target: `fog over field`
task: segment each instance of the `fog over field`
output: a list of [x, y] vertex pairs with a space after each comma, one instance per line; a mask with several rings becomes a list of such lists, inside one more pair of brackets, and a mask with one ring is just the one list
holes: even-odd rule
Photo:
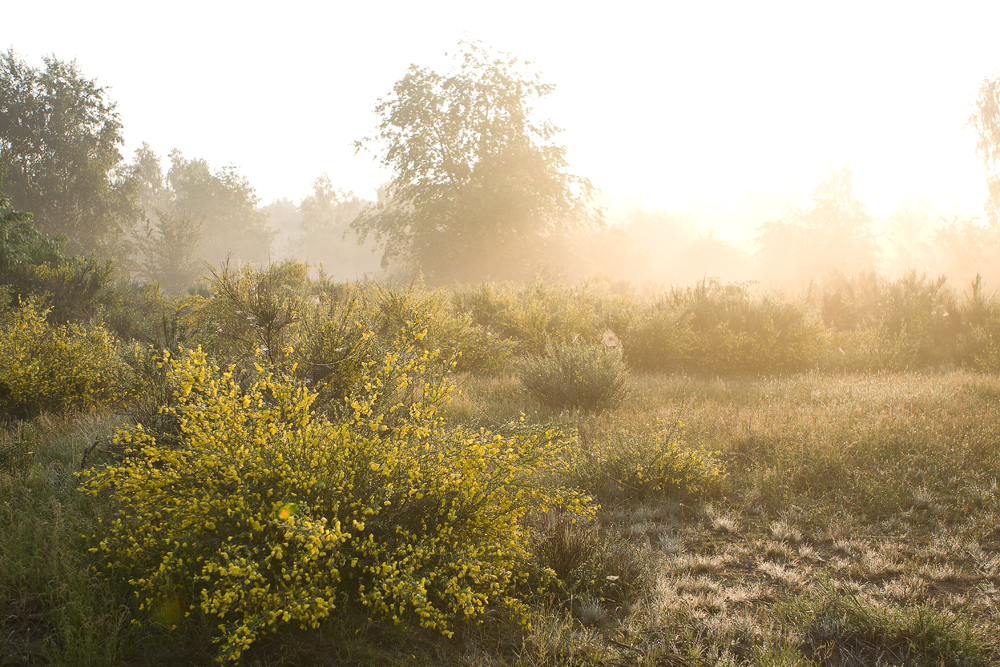
[[948, 666], [1000, 665], [1000, 49], [1000, 2], [663, 2], [305, 2], [9, 2], [0, 13], [0, 666], [312, 665], [558, 667], [569, 664], [749, 667]]
[[[833, 270], [947, 273], [957, 288], [979, 273], [997, 283], [986, 214], [987, 177], [969, 122], [981, 83], [1000, 69], [992, 33], [1000, 8], [967, 1], [931, 10], [897, 2], [808, 7], [792, 2], [677, 4], [620, 3], [599, 13], [563, 3], [514, 2], [480, 8], [457, 2], [385, 3], [375, 6], [296, 3], [259, 12], [235, 3], [178, 3], [155, 8], [116, 2], [59, 2], [43, 7], [26, 3], [7, 9], [0, 42], [33, 67], [46, 55], [73, 61], [115, 101], [123, 128], [121, 152], [127, 162], [146, 144], [169, 172], [171, 150], [216, 171], [232, 164], [268, 215], [267, 225], [274, 235], [265, 257], [298, 256], [349, 280], [379, 273], [379, 256], [342, 242], [349, 220], [395, 176], [372, 147], [358, 151], [354, 142], [371, 136], [380, 119], [373, 110], [412, 64], [446, 73], [462, 39], [517, 57], [555, 90], [533, 102], [535, 115], [561, 128], [551, 142], [564, 147], [567, 173], [589, 179], [596, 191], [589, 205], [603, 208], [605, 229], [579, 234], [547, 264], [548, 274], [575, 281], [600, 273], [639, 282], [688, 282], [705, 276], [797, 284]], [[832, 222], [820, 211], [832, 202], [852, 208], [854, 218]]]

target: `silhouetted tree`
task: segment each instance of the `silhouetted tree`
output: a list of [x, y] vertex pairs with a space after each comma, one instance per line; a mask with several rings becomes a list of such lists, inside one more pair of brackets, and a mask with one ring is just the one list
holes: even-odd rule
[[146, 280], [158, 282], [166, 294], [176, 294], [193, 284], [202, 273], [202, 263], [195, 258], [201, 240], [200, 221], [195, 220], [190, 212], [173, 211], [159, 211], [156, 216], [157, 222], [155, 226], [148, 218], [137, 237], [137, 245], [141, 253], [142, 261], [138, 268], [138, 273]]
[[263, 263], [268, 259], [272, 234], [266, 224], [266, 214], [261, 210], [256, 192], [245, 177], [240, 174], [235, 166], [229, 165], [213, 172], [207, 161], [202, 159], [186, 160], [180, 151], [175, 149], [170, 154], [171, 165], [167, 175], [167, 182], [172, 193], [174, 210], [201, 221], [201, 243], [198, 250], [198, 256], [213, 264], [219, 264], [229, 257], [238, 262]]
[[975, 109], [968, 122], [975, 128], [978, 134], [977, 151], [984, 163], [987, 173], [988, 197], [985, 207], [988, 216], [992, 224], [1000, 224], [1000, 75], [993, 79], [984, 78], [975, 104]]
[[351, 225], [367, 204], [371, 204], [350, 193], [334, 188], [329, 176], [325, 174], [314, 181], [312, 194], [304, 199], [298, 207], [301, 217], [299, 238], [293, 246], [295, 256], [310, 263], [323, 263], [324, 269], [342, 278], [352, 279], [366, 273], [376, 273], [379, 269], [379, 261], [373, 254], [371, 244], [361, 245], [358, 241], [358, 235]]
[[853, 194], [852, 171], [846, 166], [837, 171], [833, 171], [813, 190], [810, 207], [797, 206], [791, 209], [785, 218], [760, 225], [755, 241], [758, 246], [757, 258], [762, 262], [762, 273], [772, 281], [797, 282], [825, 274], [829, 269], [836, 269], [848, 274], [875, 267], [878, 261], [880, 251], [872, 224], [873, 220], [863, 205]]
[[382, 266], [395, 262], [420, 271], [431, 281], [525, 278], [544, 266], [546, 251], [552, 240], [568, 230], [600, 220], [586, 205], [593, 191], [590, 181], [566, 173], [565, 148], [552, 142], [558, 131], [550, 122], [534, 120], [531, 102], [552, 92], [553, 85], [542, 83], [538, 74], [526, 72], [517, 59], [508, 54], [495, 54], [476, 43], [460, 43], [456, 70], [447, 75], [412, 65], [387, 98], [379, 101], [375, 111], [382, 118], [374, 136], [358, 142], [358, 147], [379, 146], [381, 163], [394, 171], [385, 200], [365, 210], [351, 225], [363, 242], [371, 235], [383, 246]]
[[98, 250], [107, 255], [121, 253], [120, 241], [140, 218], [135, 182], [121, 168], [122, 126], [114, 104], [95, 80], [85, 78], [76, 63], [45, 56], [43, 70], [31, 67], [9, 50], [0, 56], [0, 171], [5, 171], [4, 190], [15, 207], [32, 213], [34, 226], [49, 236], [66, 235], [68, 251]]
[[246, 179], [232, 166], [212, 172], [206, 160], [187, 160], [178, 149], [170, 153], [170, 170], [163, 174], [160, 158], [146, 143], [137, 150], [129, 168], [145, 217], [145, 223], [137, 228], [134, 236], [138, 254], [135, 272], [147, 279], [159, 281], [166, 292], [177, 292], [197, 278], [204, 263], [218, 265], [230, 258], [235, 262], [263, 263], [268, 260], [273, 232], [266, 227], [267, 215], [259, 206], [259, 200]]

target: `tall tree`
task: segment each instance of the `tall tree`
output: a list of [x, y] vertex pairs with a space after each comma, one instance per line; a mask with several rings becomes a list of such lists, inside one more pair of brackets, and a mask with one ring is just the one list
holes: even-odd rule
[[85, 78], [76, 63], [45, 56], [43, 70], [31, 67], [9, 50], [0, 57], [0, 171], [7, 171], [3, 189], [15, 207], [32, 213], [35, 226], [42, 232], [51, 236], [63, 234], [68, 238], [67, 249], [72, 253], [95, 249], [107, 254], [115, 252], [124, 231], [130, 229], [140, 217], [135, 183], [121, 167], [122, 126], [114, 104], [95, 80]]
[[164, 175], [160, 156], [146, 143], [135, 152], [129, 171], [136, 186], [145, 221], [135, 232], [134, 238], [138, 255], [134, 271], [145, 278], [158, 281], [167, 292], [175, 292], [189, 285], [198, 276], [203, 263], [220, 265], [229, 258], [234, 262], [264, 263], [268, 260], [273, 233], [267, 227], [267, 214], [259, 205], [259, 199], [247, 180], [232, 165], [213, 171], [206, 160], [186, 159], [178, 149], [170, 153], [170, 167]]
[[395, 262], [420, 271], [431, 281], [526, 278], [544, 266], [546, 252], [560, 235], [574, 228], [600, 222], [600, 216], [586, 207], [594, 191], [589, 180], [568, 174], [565, 148], [552, 142], [559, 130], [547, 120], [536, 120], [531, 104], [554, 90], [510, 54], [495, 54], [478, 43], [461, 42], [455, 70], [446, 75], [413, 64], [388, 97], [380, 100], [374, 111], [382, 118], [374, 135], [358, 142], [358, 149], [377, 147], [380, 162], [394, 171], [384, 199], [363, 212], [352, 224], [362, 243], [371, 235], [383, 246], [383, 267]]
[[293, 247], [295, 256], [312, 263], [321, 263], [329, 273], [345, 279], [354, 279], [366, 274], [373, 274], [379, 272], [379, 262], [373, 255], [371, 244], [365, 245], [359, 244], [357, 232], [350, 226], [369, 202], [360, 199], [351, 192], [345, 192], [334, 187], [328, 175], [324, 174], [315, 180], [312, 194], [299, 203], [298, 210], [301, 215], [300, 229], [301, 233]]
[[218, 265], [230, 257], [239, 262], [262, 263], [268, 260], [272, 235], [267, 226], [267, 216], [260, 206], [260, 201], [255, 190], [235, 166], [229, 165], [213, 171], [207, 161], [202, 159], [185, 159], [180, 151], [176, 149], [169, 154], [171, 164], [167, 176], [167, 183], [173, 195], [173, 206], [176, 211], [201, 221], [201, 243], [198, 250], [198, 255], [210, 263]]
[[141, 259], [136, 270], [143, 279], [150, 281], [157, 281], [166, 294], [177, 294], [194, 283], [202, 273], [202, 263], [195, 258], [201, 239], [199, 222], [195, 221], [190, 213], [179, 213], [173, 210], [157, 212], [155, 224], [148, 218], [136, 236], [136, 244]]
[[878, 261], [880, 252], [873, 226], [873, 221], [862, 202], [853, 194], [852, 171], [845, 165], [839, 170], [833, 171], [817, 185], [811, 196], [811, 206], [793, 206], [784, 218], [766, 223], [757, 228], [758, 259], [763, 263], [762, 271], [769, 280], [781, 282], [798, 282], [821, 276], [831, 269], [837, 269], [850, 275], [864, 269], [874, 268]]
[[983, 161], [987, 172], [988, 197], [985, 206], [987, 214], [992, 224], [1000, 226], [1000, 75], [993, 79], [985, 78], [980, 87], [973, 114], [969, 117], [969, 122], [978, 133], [977, 152]]

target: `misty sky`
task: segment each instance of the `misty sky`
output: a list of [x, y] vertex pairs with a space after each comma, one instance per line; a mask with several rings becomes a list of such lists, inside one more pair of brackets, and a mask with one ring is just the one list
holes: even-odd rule
[[[356, 156], [351, 142], [371, 133], [377, 121], [371, 110], [412, 62], [444, 70], [463, 35], [533, 62], [558, 89], [542, 109], [562, 129], [572, 172], [589, 178], [607, 194], [677, 211], [705, 208], [712, 201], [738, 208], [751, 190], [803, 198], [832, 167], [852, 166], [856, 193], [878, 215], [888, 214], [904, 198], [921, 195], [943, 211], [980, 209], [986, 196], [983, 169], [974, 151], [975, 136], [965, 124], [981, 80], [1000, 71], [994, 31], [1000, 23], [1000, 2], [930, 3], [879, 2], [618, 2], [597, 4], [516, 0], [490, 3], [450, 2], [191, 2], [151, 3], [56, 0], [44, 3], [9, 3], [0, 30], [0, 44], [39, 66], [43, 53], [77, 61], [86, 77], [96, 77], [118, 103], [127, 141], [127, 159], [142, 140], [164, 155], [176, 146], [189, 158], [208, 158], [215, 167], [237, 164], [266, 203], [277, 197], [303, 198], [323, 171], [340, 187], [368, 198], [387, 177], [367, 154]], [[722, 228], [720, 234], [740, 236], [741, 231]]]

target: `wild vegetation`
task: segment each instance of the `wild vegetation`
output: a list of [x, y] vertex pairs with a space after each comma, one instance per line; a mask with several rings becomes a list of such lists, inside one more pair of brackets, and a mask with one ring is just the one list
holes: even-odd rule
[[[568, 173], [551, 124], [533, 121], [525, 102], [551, 90], [512, 58], [492, 59], [479, 45], [468, 45], [448, 77], [414, 66], [379, 107], [384, 118], [373, 141], [397, 176], [371, 207], [320, 178], [300, 206], [279, 206], [302, 248], [351, 233], [374, 236], [407, 280], [342, 281], [295, 258], [252, 265], [273, 239], [254, 191], [233, 167], [215, 170], [174, 150], [166, 176], [148, 145], [123, 166], [115, 105], [73, 65], [47, 59], [44, 73], [5, 55], [3, 92], [21, 119], [59, 116], [52, 97], [77, 89], [90, 101], [73, 131], [25, 138], [0, 124], [0, 155], [12, 184], [0, 198], [0, 665], [347, 664], [619, 665], [986, 665], [1000, 662], [1000, 452], [1000, 305], [979, 276], [963, 284], [911, 271], [892, 278], [873, 269], [880, 250], [845, 169], [830, 176], [805, 205], [759, 229], [760, 256], [780, 275], [804, 244], [839, 245], [837, 266], [793, 292], [710, 278], [666, 287], [603, 277], [573, 283], [546, 272], [541, 255], [517, 256], [514, 247], [573, 245], [569, 230], [601, 235], [600, 216], [586, 208], [590, 184]], [[90, 163], [93, 191], [76, 191], [84, 176], [62, 182], [34, 217], [21, 209], [64, 164], [46, 149], [89, 134], [104, 138], [65, 149], [101, 148]], [[85, 235], [61, 225], [58, 210], [95, 210], [98, 199], [111, 208]], [[983, 86], [983, 158], [992, 165], [991, 111], [995, 87]], [[438, 161], [427, 145], [443, 136], [462, 159]], [[954, 238], [996, 233], [953, 224]], [[197, 257], [215, 259], [195, 284]]]
[[[707, 283], [650, 298], [611, 292], [601, 285], [571, 289], [542, 284], [445, 290], [331, 282], [287, 261], [264, 270], [222, 267], [204, 295], [159, 300], [157, 312], [137, 298], [130, 330], [158, 332], [129, 346], [102, 325], [49, 325], [32, 295], [6, 311], [4, 344], [58, 350], [5, 366], [22, 374], [1, 378], [8, 422], [2, 433], [3, 541], [0, 568], [6, 664], [170, 664], [176, 662], [296, 662], [555, 664], [991, 664], [1000, 654], [993, 611], [998, 600], [996, 404], [1000, 389], [989, 374], [998, 306], [976, 288], [961, 298], [935, 281], [859, 277], [806, 302], [754, 295], [748, 286]], [[36, 403], [16, 402], [34, 377]]]

